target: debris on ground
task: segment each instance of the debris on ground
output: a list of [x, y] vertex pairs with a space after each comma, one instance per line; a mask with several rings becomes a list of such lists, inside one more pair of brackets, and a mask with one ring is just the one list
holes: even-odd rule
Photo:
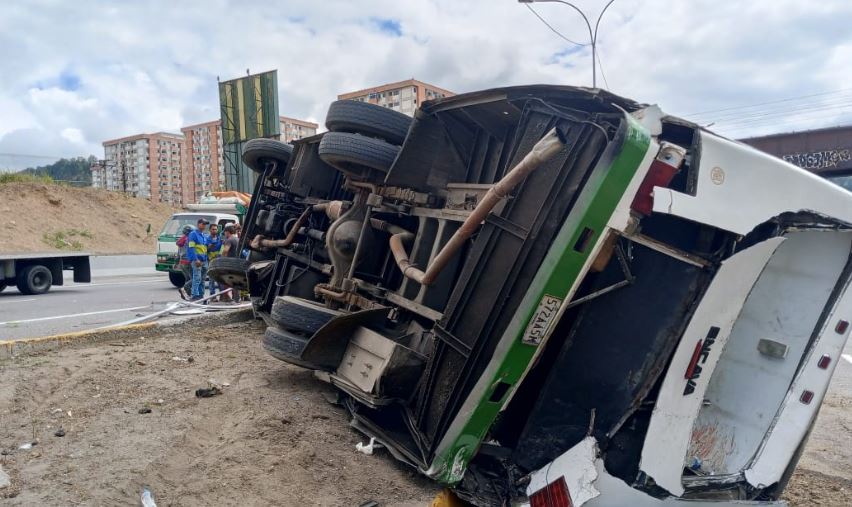
[[0, 466], [0, 489], [4, 489], [10, 486], [11, 484], [11, 480], [9, 476], [4, 470], [1, 464]]
[[140, 408], [138, 411], [139, 414], [148, 414], [152, 413], [152, 412], [151, 408], [147, 407], [142, 407], [144, 408]]
[[152, 492], [146, 487], [144, 487], [141, 496], [141, 501], [142, 507], [157, 507]]
[[53, 434], [57, 437], [64, 437], [66, 434], [65, 430], [61, 427]]
[[214, 386], [209, 388], [201, 388], [196, 390], [195, 396], [201, 398], [205, 398], [212, 397], [223, 393], [218, 387]]
[[355, 446], [356, 451], [360, 452], [366, 455], [372, 455], [375, 449], [379, 449], [383, 447], [381, 444], [377, 444], [374, 437], [371, 437], [369, 443], [365, 445], [363, 442], [358, 442]]

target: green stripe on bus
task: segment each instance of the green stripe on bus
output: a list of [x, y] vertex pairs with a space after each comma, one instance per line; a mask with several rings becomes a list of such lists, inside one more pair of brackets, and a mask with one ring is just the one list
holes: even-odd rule
[[[517, 312], [523, 312], [524, 318], [505, 332], [517, 335], [503, 355], [502, 362], [490, 379], [489, 388], [482, 393], [475, 408], [471, 411], [460, 432], [446, 449], [439, 449], [430, 467], [430, 475], [441, 483], [451, 484], [460, 481], [468, 464], [497, 417], [506, 397], [493, 402], [488, 400], [499, 383], [510, 384], [513, 391], [535, 355], [536, 347], [522, 343], [523, 335], [540, 302], [546, 294], [564, 300], [593, 250], [592, 246], [600, 240], [603, 231], [650, 147], [650, 137], [647, 131], [628, 115], [627, 131], [619, 153], [606, 170], [596, 170], [584, 187], [576, 205], [567, 218], [534, 279], [531, 288]], [[586, 228], [592, 231], [592, 236], [585, 239], [589, 247], [580, 253], [572, 248]], [[502, 351], [499, 345], [494, 358]]]

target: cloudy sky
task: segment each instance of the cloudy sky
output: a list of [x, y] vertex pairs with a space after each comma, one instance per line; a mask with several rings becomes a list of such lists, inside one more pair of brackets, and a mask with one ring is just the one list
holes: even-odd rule
[[[102, 140], [143, 132], [176, 131], [183, 125], [215, 119], [219, 116], [216, 80], [278, 68], [281, 114], [321, 122], [328, 104], [340, 93], [413, 77], [460, 93], [497, 86], [537, 83], [591, 85], [591, 48], [570, 44], [551, 31], [525, 6], [514, 0], [374, 0], [270, 1], [183, 0], [123, 2], [88, 0], [77, 1], [33, 1], [5, 2], [0, 13], [0, 170], [47, 163], [52, 156], [103, 155]], [[710, 128], [734, 137], [852, 122], [852, 2], [846, 0], [721, 2], [717, 0], [616, 0], [601, 22], [598, 47], [602, 68], [597, 80], [612, 91], [640, 101], [660, 104], [666, 111], [715, 125]], [[535, 10], [565, 37], [587, 43], [588, 33], [578, 14], [562, 4], [535, 4]], [[594, 19], [606, 0], [576, 0]]]

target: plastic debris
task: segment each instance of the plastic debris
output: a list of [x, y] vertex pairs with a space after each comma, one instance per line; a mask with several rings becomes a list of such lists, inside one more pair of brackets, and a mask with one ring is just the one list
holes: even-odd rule
[[27, 442], [18, 447], [21, 450], [27, 450], [32, 449], [33, 446], [37, 445], [37, 442], [33, 441], [34, 442]]
[[157, 507], [152, 493], [148, 487], [144, 487], [142, 491], [141, 498], [141, 505], [144, 507]]
[[1, 464], [0, 467], [0, 490], [1, 490], [10, 486], [11, 485], [11, 481], [9, 476], [3, 469]]
[[376, 442], [374, 437], [371, 437], [370, 442], [366, 445], [362, 442], [357, 443], [355, 447], [357, 451], [362, 453], [366, 455], [372, 455], [375, 449], [379, 449], [383, 447], [382, 445]]

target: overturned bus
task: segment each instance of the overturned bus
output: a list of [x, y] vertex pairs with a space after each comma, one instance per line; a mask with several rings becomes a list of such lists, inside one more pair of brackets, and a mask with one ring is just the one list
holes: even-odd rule
[[344, 396], [354, 427], [387, 446], [390, 453], [477, 505], [760, 505], [777, 503], [798, 459], [851, 329], [852, 193], [789, 164], [647, 106], [599, 90], [554, 86], [526, 86], [482, 91], [425, 103], [413, 119], [364, 102], [338, 101], [328, 109], [328, 132], [287, 145], [264, 139], [248, 143], [243, 157], [259, 174], [242, 241], [252, 252], [246, 279], [256, 309], [269, 323], [262, 346], [277, 359], [322, 372]]

